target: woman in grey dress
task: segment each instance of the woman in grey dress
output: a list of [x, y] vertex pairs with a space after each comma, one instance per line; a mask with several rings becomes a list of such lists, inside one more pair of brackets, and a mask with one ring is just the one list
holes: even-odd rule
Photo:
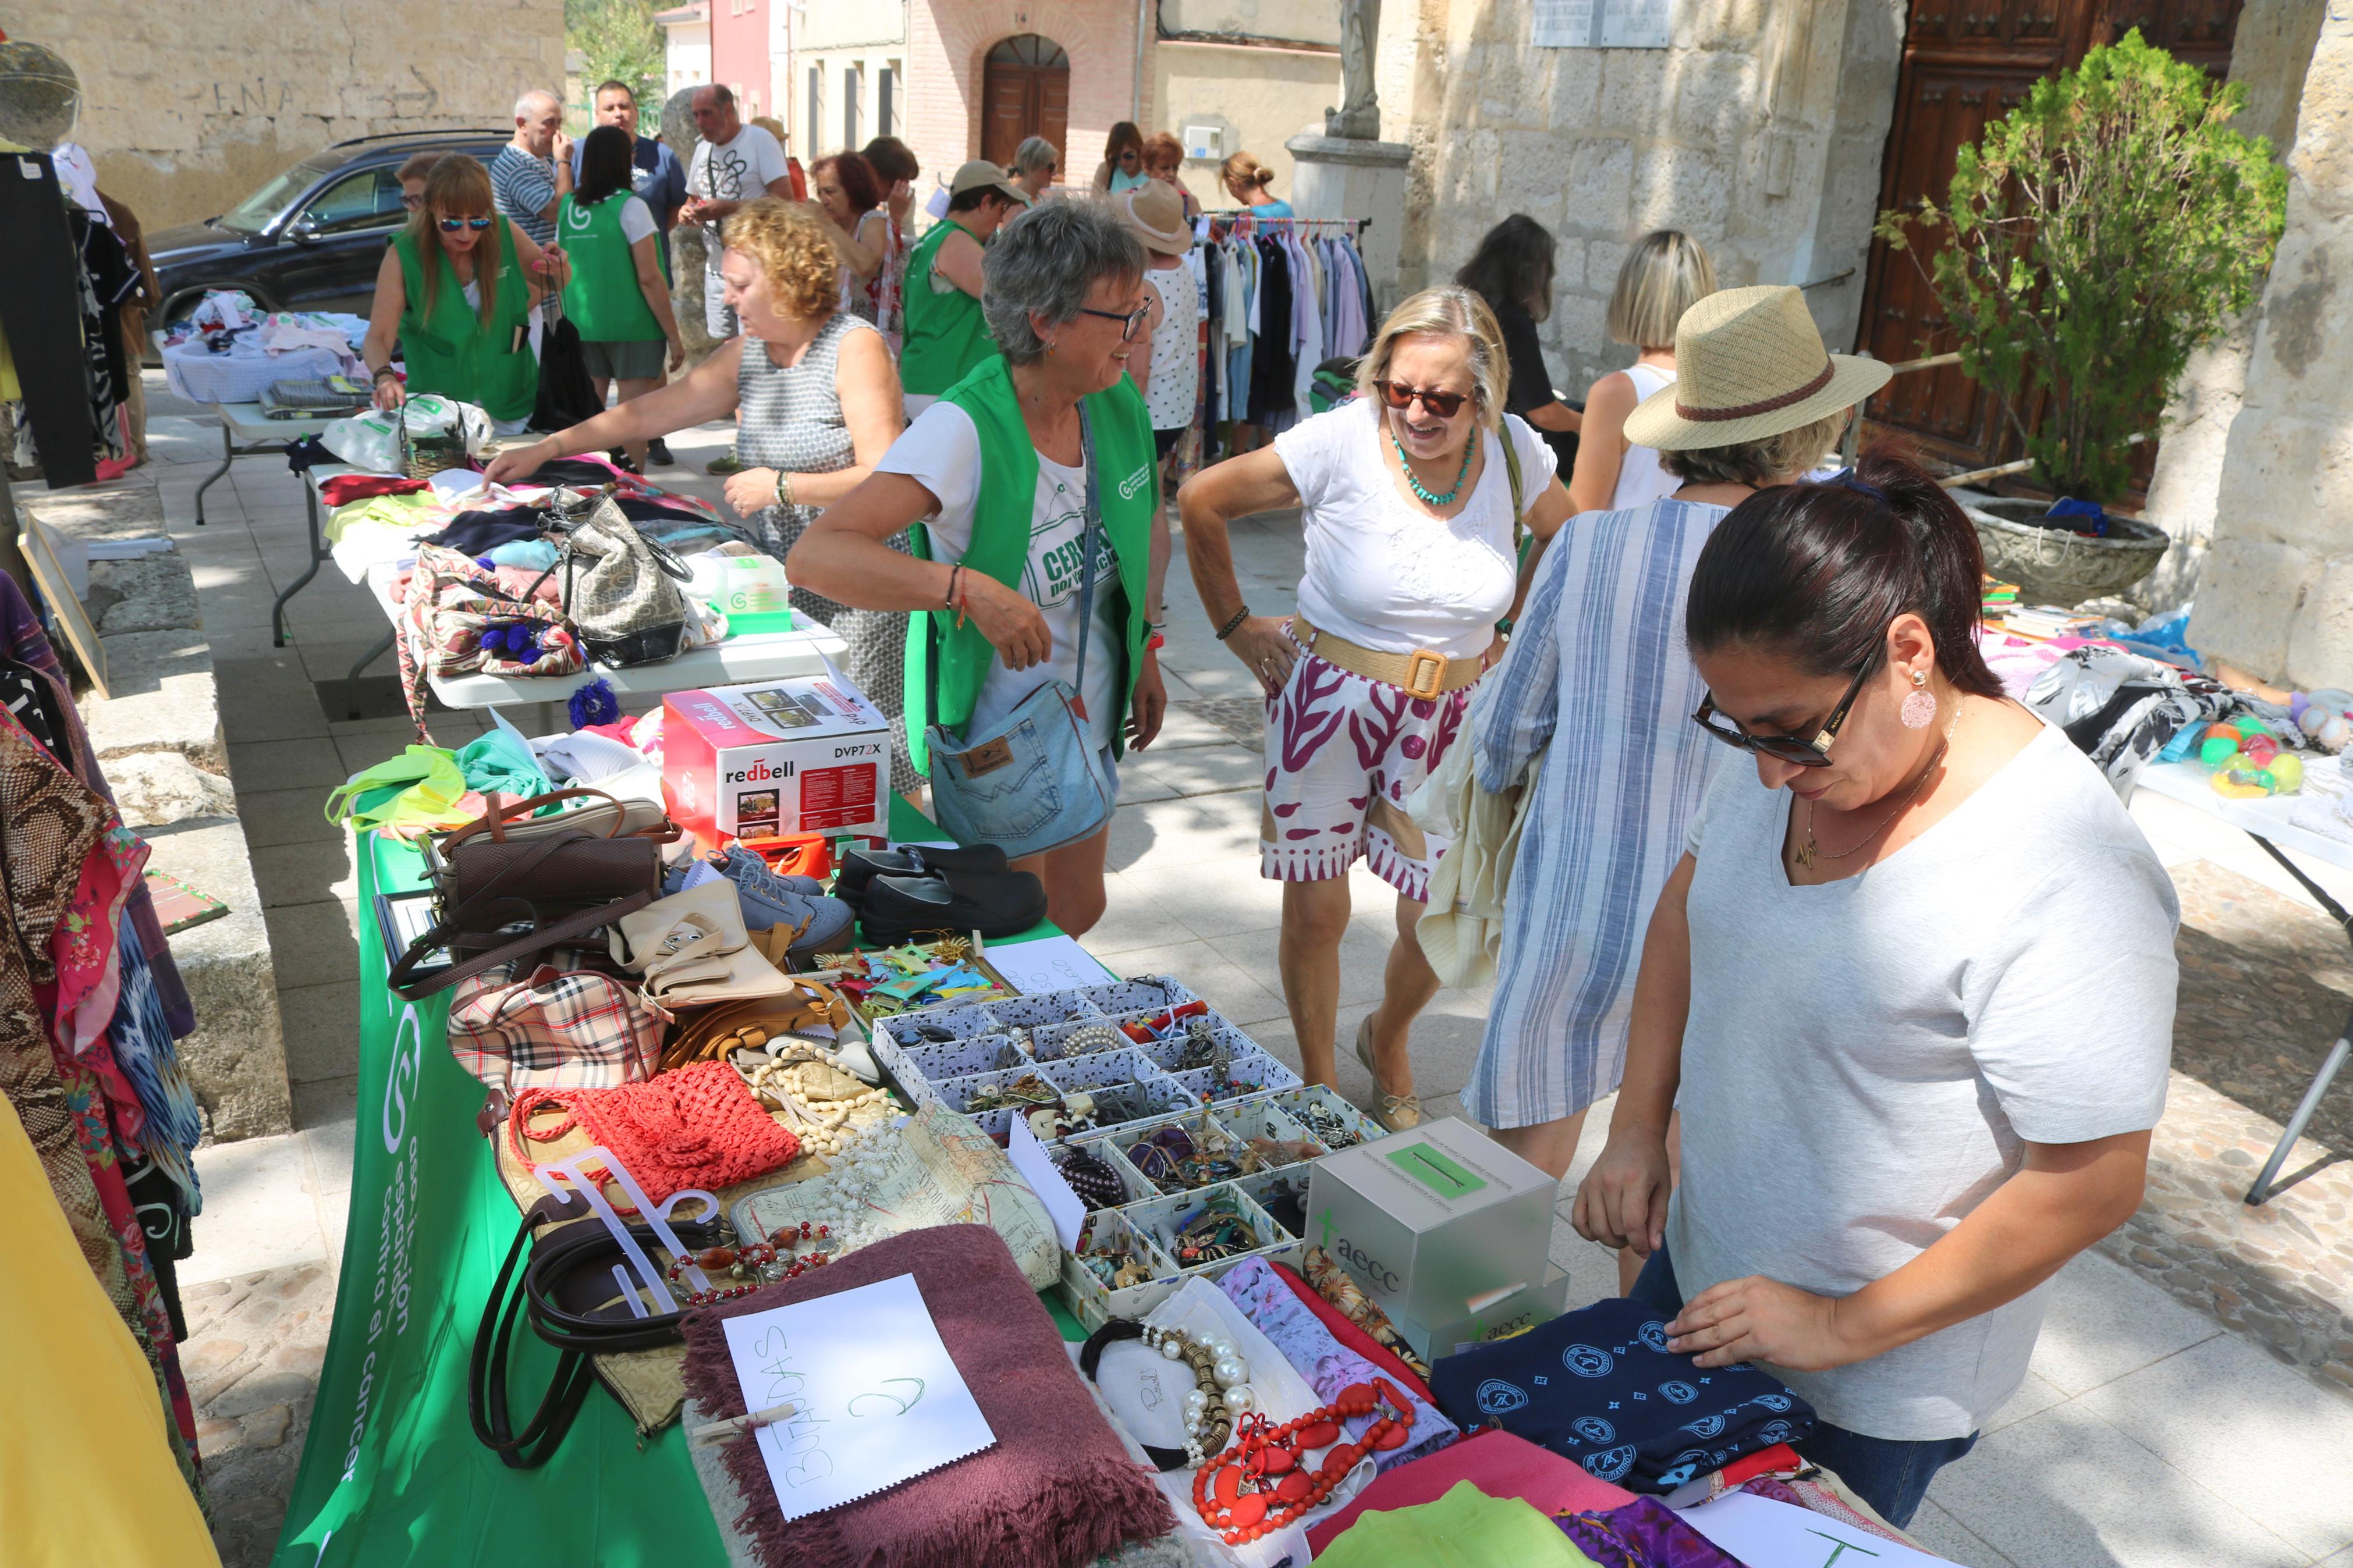
[[[726, 479], [725, 497], [779, 563], [818, 512], [866, 479], [903, 426], [900, 384], [888, 349], [872, 326], [839, 310], [839, 263], [822, 225], [800, 206], [765, 197], [746, 204], [727, 219], [721, 275], [744, 331], [683, 377], [665, 387], [493, 461], [488, 473], [495, 481], [525, 476], [553, 458], [664, 435], [741, 413], [737, 448], [744, 467]], [[836, 631], [847, 644], [843, 670], [884, 713], [896, 721], [902, 714], [906, 621], [904, 613], [853, 610], [796, 586], [790, 595], [795, 609]], [[908, 794], [920, 784], [900, 737], [894, 739], [892, 787]], [[903, 533], [889, 543], [902, 553], [908, 547]]]

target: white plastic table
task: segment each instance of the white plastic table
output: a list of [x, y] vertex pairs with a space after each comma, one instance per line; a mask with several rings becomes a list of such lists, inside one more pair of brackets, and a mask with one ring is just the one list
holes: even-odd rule
[[[195, 495], [196, 526], [206, 526], [203, 500], [206, 489], [228, 472], [236, 457], [281, 451], [303, 437], [322, 433], [338, 416], [307, 418], [271, 419], [264, 414], [259, 402], [210, 405], [223, 430], [224, 457], [220, 465], [198, 486]], [[316, 484], [305, 485], [306, 520], [311, 559], [305, 573], [275, 597], [272, 613], [273, 647], [285, 646], [284, 605], [311, 581], [323, 556]]]
[[[2301, 796], [2288, 795], [2253, 800], [2230, 800], [2214, 793], [2207, 771], [2191, 763], [2158, 763], [2143, 770], [2138, 785], [2211, 815], [2245, 833], [2306, 889], [2353, 941], [2353, 917], [2284, 851], [2290, 849], [2337, 868], [2353, 870], [2353, 845], [2295, 826], [2289, 818]], [[2267, 1203], [2279, 1172], [2353, 1048], [2353, 1016], [2334, 1044], [2244, 1200], [2250, 1206]]]
[[[790, 631], [743, 634], [657, 664], [616, 668], [595, 661], [573, 678], [498, 676], [476, 672], [452, 677], [428, 676], [434, 695], [450, 708], [480, 709], [519, 703], [563, 703], [577, 682], [601, 676], [628, 708], [630, 698], [658, 697], [671, 691], [819, 675], [846, 653], [846, 643], [829, 628], [814, 624]], [[393, 647], [400, 633], [399, 608], [389, 592], [400, 571], [414, 560], [415, 543], [397, 541], [383, 529], [362, 529], [317, 552], [322, 560], [332, 560], [352, 583], [364, 584], [393, 628], [351, 668], [348, 679], [354, 682], [365, 668]], [[329, 477], [358, 470], [342, 465], [320, 465], [306, 474], [315, 511], [318, 487]]]

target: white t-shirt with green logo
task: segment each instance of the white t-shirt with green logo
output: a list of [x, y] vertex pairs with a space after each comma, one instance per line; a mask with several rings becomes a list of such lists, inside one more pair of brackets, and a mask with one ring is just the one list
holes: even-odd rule
[[[1065, 467], [1039, 454], [1029, 542], [1020, 590], [1041, 609], [1053, 641], [1047, 663], [1017, 672], [995, 662], [984, 678], [966, 735], [984, 735], [1002, 721], [1020, 701], [1050, 678], [1075, 686], [1086, 475], [1083, 467]], [[971, 416], [959, 405], [941, 401], [921, 413], [877, 465], [877, 471], [905, 475], [920, 483], [939, 503], [927, 523], [934, 559], [950, 564], [961, 560], [970, 544], [981, 473], [981, 444]], [[1082, 692], [1093, 741], [1107, 748], [1124, 721], [1119, 683], [1121, 627], [1113, 616], [1117, 563], [1106, 534], [1098, 530], [1092, 631]]]

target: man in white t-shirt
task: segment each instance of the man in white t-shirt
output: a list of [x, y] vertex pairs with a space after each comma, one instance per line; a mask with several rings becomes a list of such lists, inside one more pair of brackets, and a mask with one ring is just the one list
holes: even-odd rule
[[689, 101], [702, 139], [694, 151], [688, 174], [688, 195], [679, 220], [702, 223], [706, 242], [704, 307], [707, 331], [722, 342], [739, 333], [735, 313], [723, 301], [722, 222], [745, 202], [765, 195], [793, 199], [786, 156], [776, 139], [762, 127], [744, 124], [731, 89], [715, 82], [697, 89]]

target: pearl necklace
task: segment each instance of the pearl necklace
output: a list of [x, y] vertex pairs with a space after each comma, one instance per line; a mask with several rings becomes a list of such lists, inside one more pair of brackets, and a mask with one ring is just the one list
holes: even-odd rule
[[1415, 473], [1402, 444], [1393, 429], [1388, 432], [1404, 474], [1413, 493], [1427, 505], [1441, 508], [1452, 504], [1461, 493], [1476, 443], [1475, 438], [1466, 442], [1462, 463], [1452, 489], [1441, 496], [1434, 494], [1425, 488]]
[[1205, 1463], [1208, 1454], [1222, 1449], [1237, 1421], [1253, 1407], [1256, 1396], [1248, 1383], [1249, 1368], [1229, 1341], [1215, 1336], [1196, 1337], [1177, 1329], [1146, 1325], [1142, 1338], [1168, 1360], [1187, 1364], [1196, 1377], [1196, 1387], [1185, 1395], [1183, 1403], [1187, 1462], [1198, 1468]]

